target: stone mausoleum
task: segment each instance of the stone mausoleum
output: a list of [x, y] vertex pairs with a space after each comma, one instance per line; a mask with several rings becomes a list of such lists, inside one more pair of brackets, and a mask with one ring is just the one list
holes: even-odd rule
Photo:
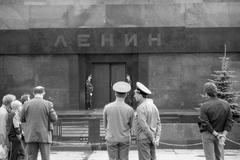
[[[0, 0], [0, 97], [9, 92], [15, 94], [18, 98], [24, 93], [31, 93], [34, 86], [39, 85], [45, 86], [47, 93], [45, 98], [53, 102], [58, 113], [70, 116], [74, 113], [79, 115], [94, 114], [100, 116], [105, 104], [115, 99], [111, 88], [114, 82], [121, 80], [128, 80], [134, 90], [136, 81], [146, 84], [153, 93], [152, 97], [163, 118], [163, 129], [162, 140], [167, 142], [182, 143], [196, 142], [201, 139], [196, 125], [199, 105], [204, 100], [201, 95], [203, 85], [215, 70], [221, 70], [221, 62], [219, 57], [223, 56], [225, 43], [227, 47], [227, 55], [230, 59], [229, 69], [235, 71], [234, 81], [240, 81], [240, 2], [236, 0]], [[230, 136], [234, 140], [239, 141], [239, 125], [235, 124]], [[93, 87], [92, 96], [88, 96], [86, 81], [91, 74], [91, 83]], [[136, 103], [133, 99], [132, 91], [126, 101], [136, 109]], [[235, 90], [240, 90], [240, 84], [236, 82], [233, 86]], [[87, 103], [91, 97], [91, 103]]]

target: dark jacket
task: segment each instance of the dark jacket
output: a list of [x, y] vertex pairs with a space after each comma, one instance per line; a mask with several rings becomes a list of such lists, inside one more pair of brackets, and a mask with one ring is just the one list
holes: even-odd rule
[[15, 128], [13, 122], [13, 118], [15, 115], [15, 113], [14, 112], [10, 112], [8, 115], [8, 119], [9, 127], [8, 137], [10, 141], [19, 141], [19, 138], [18, 140], [17, 135], [21, 135], [22, 131], [21, 125], [17, 128]]
[[200, 128], [200, 132], [207, 131], [209, 131], [211, 134], [214, 130], [218, 132], [223, 132], [224, 130], [229, 131], [231, 130], [233, 123], [232, 119], [232, 115], [229, 104], [224, 100], [217, 98], [210, 98], [209, 100], [202, 104], [201, 108], [200, 109], [200, 118], [199, 116], [200, 122], [199, 124]]
[[52, 134], [51, 130], [52, 128], [51, 123], [56, 122], [57, 120], [57, 115], [53, 107], [53, 103], [44, 99], [39, 97], [36, 97], [24, 103], [23, 108], [21, 114], [21, 121], [26, 123], [26, 127], [25, 132], [24, 134], [26, 143], [34, 142], [47, 143], [52, 143]]

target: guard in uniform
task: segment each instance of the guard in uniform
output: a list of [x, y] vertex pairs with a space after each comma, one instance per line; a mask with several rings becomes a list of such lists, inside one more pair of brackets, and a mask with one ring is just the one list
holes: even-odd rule
[[152, 99], [147, 98], [148, 95], [151, 95], [151, 91], [145, 86], [142, 83], [138, 82], [136, 84], [136, 88], [134, 92], [134, 97], [135, 99], [138, 103], [136, 119], [136, 131], [138, 151], [139, 160], [156, 160], [156, 147], [159, 143], [161, 130], [161, 123], [160, 119], [159, 112]]
[[131, 86], [127, 83], [123, 81], [118, 81], [120, 82], [116, 82], [113, 86], [113, 91], [114, 89], [115, 93], [116, 98], [114, 102], [107, 104], [104, 108], [103, 115], [104, 125], [106, 132], [106, 136], [105, 136], [109, 160], [128, 160], [130, 142], [131, 140], [131, 132], [132, 124], [134, 117], [134, 111], [132, 107], [125, 103], [125, 98], [127, 97], [128, 93], [131, 89]]

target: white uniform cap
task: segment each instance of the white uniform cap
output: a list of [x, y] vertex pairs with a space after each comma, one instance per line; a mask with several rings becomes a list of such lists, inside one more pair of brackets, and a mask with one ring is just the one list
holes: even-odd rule
[[129, 83], [123, 81], [120, 81], [116, 82], [113, 86], [113, 90], [120, 93], [126, 93], [130, 91], [131, 89], [131, 87]]
[[151, 95], [152, 93], [151, 92], [146, 86], [139, 82], [136, 82], [136, 86], [138, 90], [139, 90], [147, 95]]

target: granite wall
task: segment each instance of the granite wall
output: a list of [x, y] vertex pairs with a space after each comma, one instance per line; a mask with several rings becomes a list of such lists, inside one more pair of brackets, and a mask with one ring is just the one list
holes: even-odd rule
[[180, 27], [186, 27], [190, 28], [195, 27], [239, 27], [240, 23], [240, 2], [237, 0], [0, 0], [0, 29], [18, 29], [41, 28], [77, 28], [86, 27], [90, 28], [101, 27]]
[[[78, 73], [78, 59], [76, 56], [72, 56], [56, 55], [57, 56], [49, 55], [45, 56], [39, 55], [22, 55], [20, 56], [14, 55], [10, 56], [4, 56], [0, 58], [1, 59], [0, 78], [1, 82], [0, 87], [1, 88], [0, 95], [2, 98], [4, 94], [10, 93], [15, 94], [19, 100], [21, 95], [25, 93], [32, 94], [32, 90], [34, 86], [41, 85], [46, 88], [46, 93], [45, 98], [52, 101], [54, 105], [57, 110], [67, 110], [65, 109], [74, 110], [78, 110], [80, 98], [82, 103], [85, 102], [79, 96], [79, 91], [78, 84], [79, 86]], [[77, 61], [77, 63], [74, 62]]]
[[[154, 94], [154, 100], [160, 109], [173, 109], [176, 111], [196, 108], [202, 100], [201, 96], [203, 83], [208, 79], [213, 71], [220, 69], [221, 65], [218, 57], [222, 55], [222, 48], [225, 41], [220, 37], [226, 37], [231, 43], [228, 44], [232, 50], [228, 55], [231, 58], [230, 69], [235, 70], [236, 80], [240, 80], [240, 65], [238, 28], [240, 27], [240, 4], [239, 0], [0, 0], [0, 30], [2, 30], [0, 41], [4, 47], [0, 47], [0, 84], [1, 96], [6, 93], [15, 93], [18, 97], [24, 92], [31, 93], [32, 86], [36, 85], [41, 82], [47, 89], [47, 93], [46, 98], [52, 100], [57, 107], [57, 110], [64, 110], [68, 109], [73, 110], [83, 109], [85, 96], [84, 89], [86, 64], [86, 59], [76, 54], [77, 53], [64, 56], [65, 50], [61, 50], [61, 54], [57, 55], [54, 51], [42, 50], [48, 54], [34, 53], [34, 49], [30, 48], [31, 40], [26, 32], [32, 29], [59, 28], [107, 28], [150, 27], [175, 27], [190, 29], [185, 33], [189, 43], [185, 44], [185, 48], [191, 48], [185, 52], [178, 53], [176, 49], [169, 54], [166, 50], [161, 55], [156, 53], [147, 54], [141, 54], [137, 60], [138, 64], [138, 78], [147, 83]], [[197, 125], [192, 123], [163, 123], [162, 141], [170, 143], [175, 143], [182, 144], [200, 142], [200, 136]], [[229, 137], [235, 141], [239, 140], [239, 125], [235, 125]], [[233, 84], [235, 89], [240, 90], [239, 84]], [[9, 30], [19, 30], [14, 33], [7, 32]], [[216, 31], [215, 28], [223, 28]], [[208, 27], [208, 31], [203, 29]], [[41, 46], [45, 46], [44, 42]], [[209, 28], [213, 29], [211, 32]]]
[[[203, 87], [204, 83], [206, 83], [208, 79], [215, 79], [211, 75], [216, 71], [221, 70], [221, 62], [219, 58], [223, 56], [223, 53], [205, 53], [183, 54], [175, 53], [169, 54], [161, 54], [161, 56], [154, 54], [147, 56], [148, 68], [148, 80], [149, 86], [153, 93], [153, 98], [159, 109], [192, 110], [199, 107], [199, 104], [206, 100], [201, 96], [203, 93]], [[228, 69], [234, 71], [232, 81], [240, 81], [240, 63], [239, 59], [240, 57], [238, 54], [228, 54], [228, 56], [231, 60]], [[239, 83], [233, 83], [232, 86], [235, 91], [239, 91], [240, 89]]]
[[[202, 149], [201, 139], [201, 135], [199, 131], [199, 129], [196, 123], [164, 123], [162, 126], [162, 130], [160, 147], [158, 148], [170, 148], [177, 149], [175, 148], [181, 149], [185, 148], [192, 149], [198, 148]], [[234, 124], [231, 131], [227, 136], [229, 140], [226, 141], [225, 149], [239, 149], [239, 145], [235, 144], [238, 143], [240, 138], [239, 134], [240, 126], [239, 124]]]

